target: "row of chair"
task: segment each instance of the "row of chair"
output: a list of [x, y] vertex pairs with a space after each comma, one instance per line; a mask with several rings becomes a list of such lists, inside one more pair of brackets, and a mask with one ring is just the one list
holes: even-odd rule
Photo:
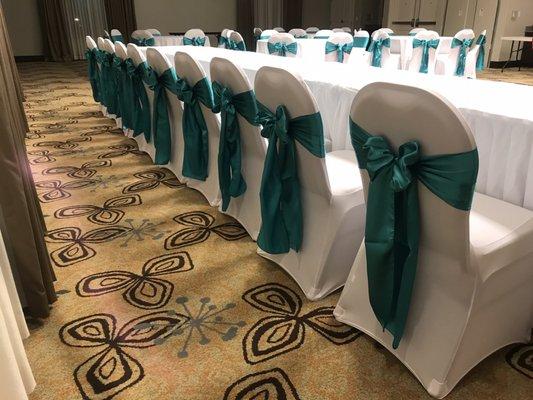
[[[91, 38], [86, 39], [90, 51], [105, 53], [105, 57], [116, 57], [143, 72], [142, 88], [149, 99], [149, 114], [154, 116], [149, 129], [157, 129], [163, 103], [171, 132], [171, 158], [163, 160], [186, 185], [200, 191], [213, 207], [226, 198], [221, 210], [237, 219], [259, 244], [258, 254], [277, 263], [293, 277], [309, 299], [318, 299], [345, 285], [334, 314], [336, 318], [365, 332], [386, 347], [410, 369], [433, 397], [443, 398], [472, 367], [494, 351], [507, 344], [528, 340], [533, 321], [532, 268], [533, 212], [472, 192], [478, 167], [475, 141], [462, 115], [442, 97], [418, 88], [388, 83], [373, 83], [358, 92], [349, 115], [355, 152], [346, 150], [325, 153], [320, 110], [306, 83], [296, 73], [265, 66], [257, 72], [253, 87], [240, 67], [221, 57], [210, 61], [210, 82], [202, 65], [185, 52], [177, 52], [172, 63], [156, 48], [147, 49], [146, 58], [137, 46], [98, 38], [98, 48]], [[202, 134], [183, 122], [192, 118], [191, 107], [196, 107], [193, 118], [207, 131], [207, 153], [200, 152], [189, 142]], [[430, 186], [432, 176], [449, 177], [448, 185], [456, 179], [458, 172], [469, 176], [458, 191]], [[185, 167], [201, 159], [207, 162], [204, 176], [192, 177]], [[396, 312], [407, 318], [399, 342]], [[112, 73], [103, 57], [95, 68], [102, 74]], [[120, 82], [128, 83], [118, 68], [114, 79], [121, 95]], [[375, 242], [376, 231], [386, 232], [383, 243]], [[402, 270], [406, 253], [414, 269]], [[382, 320], [381, 302], [386, 302], [386, 321]], [[457, 169], [457, 157], [468, 159]], [[236, 124], [229, 123], [230, 115], [236, 115]], [[464, 197], [460, 203], [453, 198], [459, 194]]]

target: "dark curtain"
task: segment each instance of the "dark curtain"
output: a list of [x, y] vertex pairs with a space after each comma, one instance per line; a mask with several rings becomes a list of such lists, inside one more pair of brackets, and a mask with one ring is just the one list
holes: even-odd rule
[[55, 279], [44, 240], [45, 228], [25, 150], [25, 137], [28, 127], [22, 103], [22, 94], [6, 27], [3, 10], [0, 3], [0, 205], [0, 225], [10, 260], [21, 301], [28, 314], [35, 317], [47, 317], [49, 313], [49, 304], [56, 300], [53, 283]]
[[113, 29], [118, 29], [122, 34], [127, 44], [130, 40], [130, 36], [133, 31], [137, 29], [136, 24], [135, 9], [133, 0], [105, 0], [105, 6], [107, 23], [109, 32]]
[[246, 44], [246, 48], [252, 51], [255, 51], [255, 42], [253, 37], [254, 21], [254, 9], [253, 0], [237, 0], [237, 26], [236, 30], [242, 35], [244, 40]]
[[302, 18], [303, 0], [283, 0], [283, 25], [287, 31], [293, 28], [302, 28]]
[[64, 18], [63, 6], [61, 0], [38, 0], [41, 21], [45, 60], [50, 61], [72, 61], [73, 58], [71, 46], [68, 38], [67, 29]]

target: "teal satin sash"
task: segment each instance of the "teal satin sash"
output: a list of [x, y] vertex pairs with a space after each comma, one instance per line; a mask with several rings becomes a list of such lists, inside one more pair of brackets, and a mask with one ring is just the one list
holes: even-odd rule
[[229, 47], [229, 39], [227, 37], [221, 36], [219, 40], [219, 46], [224, 47], [222, 48], [228, 49]]
[[418, 141], [409, 141], [399, 147], [398, 154], [394, 154], [384, 137], [371, 135], [350, 119], [350, 131], [352, 144], [355, 150], [360, 168], [367, 170], [371, 180], [368, 190], [365, 241], [369, 296], [372, 308], [381, 325], [393, 335], [393, 348], [397, 348], [402, 337], [406, 323], [417, 266], [419, 242], [419, 213], [418, 180], [434, 194], [453, 207], [465, 211], [470, 209], [474, 192], [478, 169], [478, 149], [463, 153], [428, 156], [423, 156]]
[[276, 110], [275, 114], [258, 102], [258, 123], [262, 125], [261, 135], [269, 140], [261, 184], [260, 197], [262, 222], [257, 244], [263, 250], [272, 254], [288, 253], [291, 249], [299, 251], [301, 247], [303, 232], [303, 218], [296, 155], [296, 140], [313, 155], [321, 158], [325, 158], [324, 138], [322, 120], [319, 112], [291, 119], [285, 106], [279, 105]]
[[101, 65], [101, 87], [103, 96], [103, 102], [109, 114], [117, 114], [117, 98], [116, 94], [117, 92], [115, 74], [113, 64], [114, 55], [103, 51], [101, 53], [102, 60]]
[[337, 61], [341, 63], [345, 62], [344, 61], [344, 54], [350, 54], [352, 50], [353, 46], [353, 43], [337, 44], [328, 41], [326, 44], [325, 49], [325, 53], [328, 54], [334, 52], [338, 53], [337, 54]]
[[206, 37], [198, 37], [190, 38], [184, 37], [183, 40], [183, 45], [188, 46], [188, 45], [195, 46], [205, 46], [206, 41]]
[[148, 98], [143, 81], [145, 76], [148, 74], [149, 68], [146, 62], [144, 62], [136, 66], [132, 63], [127, 65], [127, 72], [131, 81], [132, 91], [132, 112], [131, 112], [134, 136], [137, 136], [144, 133], [146, 142], [149, 143], [151, 139], [151, 122], [150, 107]]
[[456, 76], [464, 76], [464, 72], [466, 63], [466, 58], [468, 50], [471, 46], [473, 42], [473, 39], [460, 40], [456, 38], [453, 38], [451, 48], [460, 47], [457, 65], [455, 73]]
[[382, 55], [382, 47], [386, 47], [390, 48], [390, 38], [382, 39], [384, 38], [376, 40], [373, 40], [370, 45], [368, 51], [372, 53], [372, 66], [375, 67], [381, 67]]
[[95, 48], [91, 49], [87, 49], [85, 53], [85, 58], [88, 62], [88, 74], [92, 90], [94, 102], [101, 102], [100, 85], [100, 80], [98, 63], [97, 58], [97, 54], [99, 50]]
[[152, 36], [152, 38], [145, 38], [137, 39], [137, 42], [138, 46], [148, 47], [149, 46], [155, 46], [155, 40]]
[[122, 42], [123, 44], [124, 42], [124, 40], [122, 35], [112, 35], [111, 38], [112, 42], [114, 43], [118, 41]]
[[484, 70], [485, 52], [486, 35], [481, 35], [477, 38], [476, 45], [479, 45], [479, 50], [478, 55], [476, 61], [476, 70], [479, 71]]
[[171, 149], [171, 134], [168, 107], [168, 101], [167, 94], [165, 89], [168, 89], [175, 93], [177, 78], [174, 68], [170, 68], [158, 75], [156, 71], [152, 69], [144, 76], [144, 82], [154, 91], [153, 110], [154, 144], [156, 150], [154, 163], [160, 165], [165, 165], [170, 161]]
[[235, 198], [241, 196], [247, 189], [246, 183], [241, 173], [241, 148], [240, 129], [237, 114], [239, 114], [243, 117], [251, 124], [255, 125], [258, 111], [254, 92], [252, 90], [233, 95], [231, 89], [222, 85], [216, 81], [212, 83], [214, 102], [213, 112], [221, 114], [221, 126], [218, 159], [218, 163], [219, 185], [222, 197], [222, 210], [226, 211], [229, 205], [231, 197]]
[[182, 175], [198, 180], [205, 181], [208, 176], [209, 146], [208, 141], [208, 130], [203, 113], [201, 108], [201, 104], [210, 109], [213, 109], [213, 95], [211, 86], [207, 78], [203, 78], [192, 87], [183, 79], [178, 79], [176, 87], [177, 96], [184, 104], [184, 111], [182, 123], [184, 142], [184, 156], [182, 170]]
[[128, 72], [129, 69], [133, 67], [133, 63], [131, 59], [121, 60], [118, 56], [116, 61], [118, 70], [118, 79], [117, 83], [119, 87], [118, 93], [119, 91], [118, 101], [120, 106], [123, 128], [129, 129], [133, 129], [134, 125], [133, 114], [133, 100], [134, 96], [133, 91], [131, 78]]
[[315, 39], [329, 39], [330, 36], [316, 36], [316, 35], [312, 38]]
[[357, 37], [354, 37], [353, 47], [356, 48], [362, 48], [366, 49], [368, 45], [369, 41], [369, 37], [365, 36], [361, 36]]
[[242, 41], [238, 42], [231, 40], [229, 42], [228, 48], [232, 50], [242, 51], [246, 51], [245, 43]]
[[117, 118], [123, 118], [122, 111], [123, 113], [122, 102], [124, 98], [122, 83], [122, 59], [115, 55], [114, 53], [113, 58], [112, 66], [113, 70], [113, 75], [115, 83], [115, 90], [114, 95], [116, 107], [116, 114]]
[[307, 34], [303, 34], [301, 35], [296, 35], [294, 36], [296, 40], [297, 39], [307, 39], [308, 37], [308, 35]]
[[420, 73], [428, 73], [429, 50], [430, 48], [437, 49], [439, 44], [439, 39], [425, 40], [413, 39], [413, 48], [422, 47], [422, 55], [421, 64], [419, 70]]
[[259, 38], [261, 39], [259, 40], [267, 40], [272, 36], [268, 34], [265, 35], [261, 34]]
[[296, 42], [288, 44], [280, 42], [275, 42], [277, 43], [268, 43], [267, 46], [269, 54], [273, 54], [276, 53], [280, 56], [281, 56], [285, 57], [287, 53], [291, 53], [295, 55], [297, 54], [297, 44]]

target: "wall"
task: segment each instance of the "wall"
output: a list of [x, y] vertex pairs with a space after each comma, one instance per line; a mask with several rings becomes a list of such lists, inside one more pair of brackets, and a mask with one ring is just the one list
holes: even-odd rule
[[303, 0], [302, 21], [302, 28], [305, 29], [308, 27], [315, 26], [321, 28], [326, 28], [330, 26], [330, 8], [331, 0]]
[[[508, 59], [510, 48], [510, 42], [505, 42], [501, 41], [501, 37], [508, 36], [524, 36], [525, 25], [533, 25], [533, 0], [500, 0], [499, 13], [497, 19], [491, 57], [491, 61], [503, 61]], [[520, 16], [513, 19], [512, 15], [513, 11], [520, 11]]]
[[207, 32], [219, 32], [226, 28], [236, 28], [236, 22], [237, 0], [138, 0], [134, 0], [137, 25], [138, 29], [156, 28], [164, 34], [171, 32], [182, 32], [192, 28], [199, 28]]
[[43, 56], [43, 46], [37, 0], [1, 0], [2, 5], [4, 10], [13, 50], [15, 56]]

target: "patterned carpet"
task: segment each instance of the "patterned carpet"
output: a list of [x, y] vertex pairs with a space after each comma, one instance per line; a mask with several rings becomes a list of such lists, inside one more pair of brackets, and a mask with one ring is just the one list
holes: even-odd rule
[[478, 79], [482, 79], [489, 80], [505, 82], [510, 83], [515, 83], [529, 85], [533, 86], [533, 68], [523, 68], [519, 72], [517, 68], [513, 68], [505, 69], [502, 74], [501, 69], [491, 69], [487, 68], [482, 71], [477, 73]]
[[[138, 151], [134, 141], [123, 136], [111, 120], [104, 118], [92, 100], [84, 63], [64, 64], [20, 64], [26, 98], [26, 110], [31, 128], [26, 145], [48, 230], [47, 242], [58, 279], [56, 287], [60, 296], [49, 319], [32, 325], [32, 334], [25, 344], [38, 385], [30, 399], [175, 399], [198, 400], [242, 399], [271, 400], [426, 399], [430, 398], [414, 377], [396, 358], [359, 332], [335, 321], [331, 315], [339, 293], [315, 303], [306, 300], [294, 282], [279, 268], [256, 255], [256, 246], [238, 223], [209, 206], [200, 193], [185, 187], [167, 170], [154, 166], [148, 156]], [[532, 346], [518, 345], [502, 350], [481, 363], [465, 377], [447, 399], [526, 399], [533, 391]]]

